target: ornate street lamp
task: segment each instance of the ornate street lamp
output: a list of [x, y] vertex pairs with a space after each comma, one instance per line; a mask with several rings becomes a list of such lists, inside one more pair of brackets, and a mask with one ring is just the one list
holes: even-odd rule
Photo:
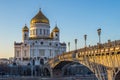
[[68, 43], [69, 53], [70, 51], [70, 42], [68, 42]]
[[97, 29], [97, 30], [99, 38], [99, 45], [101, 42], [101, 28]]
[[87, 35], [85, 33], [84, 37], [85, 43], [85, 49], [87, 45], [86, 46]]
[[77, 39], [75, 39], [75, 50], [77, 50]]

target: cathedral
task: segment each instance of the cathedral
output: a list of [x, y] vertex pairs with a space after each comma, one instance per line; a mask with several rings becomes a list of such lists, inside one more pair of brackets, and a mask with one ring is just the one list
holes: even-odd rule
[[15, 61], [17, 65], [29, 65], [27, 64], [32, 65], [30, 64], [36, 65], [40, 65], [46, 63], [49, 59], [61, 54], [65, 52], [66, 52], [66, 44], [64, 43], [60, 43], [60, 31], [56, 24], [54, 28], [50, 33], [50, 26], [49, 19], [43, 14], [41, 10], [39, 10], [39, 12], [31, 19], [30, 24], [30, 28], [25, 25], [22, 29], [22, 42], [14, 42], [14, 55]]

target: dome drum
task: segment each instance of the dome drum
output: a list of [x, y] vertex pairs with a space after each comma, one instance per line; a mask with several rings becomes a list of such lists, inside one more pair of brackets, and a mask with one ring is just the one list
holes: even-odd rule
[[49, 24], [41, 23], [33, 23], [29, 25], [31, 26], [29, 27], [37, 27], [35, 26], [40, 27], [45, 27], [50, 28], [50, 25]]

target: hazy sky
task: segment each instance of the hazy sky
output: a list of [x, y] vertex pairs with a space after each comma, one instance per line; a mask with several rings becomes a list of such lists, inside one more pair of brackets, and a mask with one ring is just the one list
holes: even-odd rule
[[39, 10], [39, 8], [42, 8], [42, 12], [46, 15], [50, 22], [51, 30], [53, 29], [56, 23], [60, 29], [60, 32], [61, 42], [66, 42], [66, 43], [70, 42], [71, 44], [71, 50], [75, 49], [74, 48], [74, 39], [77, 38], [78, 40], [78, 48], [80, 48], [84, 46], [84, 40], [83, 35], [86, 34], [88, 35], [87, 41], [87, 45], [93, 45], [97, 43], [98, 41], [97, 29], [100, 28], [102, 29], [102, 35], [101, 33], [102, 42], [107, 42], [108, 39], [115, 40], [116, 40], [120, 39], [120, 0], [0, 0], [0, 57], [7, 57], [7, 58], [14, 55], [14, 41], [19, 42], [23, 41], [22, 40], [22, 29], [25, 24], [27, 24], [28, 27], [30, 24], [30, 20], [36, 15]]

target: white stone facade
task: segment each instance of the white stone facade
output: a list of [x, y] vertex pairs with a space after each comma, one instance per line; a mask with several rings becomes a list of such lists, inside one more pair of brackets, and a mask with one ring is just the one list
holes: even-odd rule
[[[23, 39], [22, 42], [19, 43], [17, 42], [14, 43], [14, 52], [15, 62], [19, 65], [27, 65], [29, 64], [34, 65], [38, 65], [42, 64], [41, 61], [43, 61], [43, 63], [47, 62], [50, 58], [54, 58], [53, 57], [65, 52], [66, 52], [66, 44], [64, 43], [60, 43], [60, 35], [59, 35], [60, 33], [58, 28], [56, 25], [55, 27], [51, 32], [50, 34], [50, 25], [48, 23], [42, 22], [38, 21], [40, 22], [35, 23], [31, 23], [30, 26], [30, 31], [29, 29], [25, 24], [25, 26], [22, 30], [22, 35]], [[38, 15], [41, 17], [40, 13], [41, 14], [43, 15], [41, 11], [36, 15]], [[36, 20], [35, 18], [34, 20]]]

